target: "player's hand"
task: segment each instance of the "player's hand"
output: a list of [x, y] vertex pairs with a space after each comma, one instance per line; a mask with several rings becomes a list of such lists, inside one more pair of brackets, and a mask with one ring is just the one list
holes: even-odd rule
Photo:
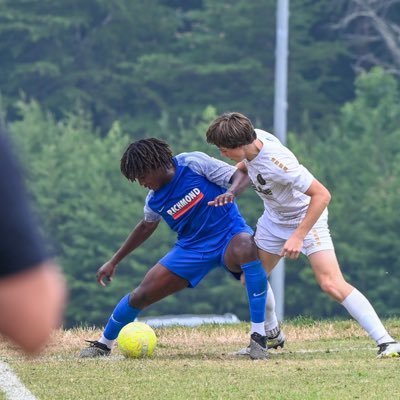
[[114, 264], [110, 261], [108, 261], [99, 268], [96, 273], [96, 278], [99, 284], [104, 287], [107, 285], [104, 281], [105, 278], [108, 282], [111, 282], [115, 273], [117, 266], [118, 265]]
[[210, 206], [218, 207], [219, 206], [223, 206], [229, 203], [233, 203], [235, 198], [235, 196], [232, 192], [228, 191], [216, 197], [213, 201], [209, 201], [208, 204]]
[[297, 259], [299, 256], [304, 243], [303, 239], [299, 238], [295, 236], [291, 236], [285, 243], [283, 248], [282, 249], [280, 256], [285, 257], [291, 259]]

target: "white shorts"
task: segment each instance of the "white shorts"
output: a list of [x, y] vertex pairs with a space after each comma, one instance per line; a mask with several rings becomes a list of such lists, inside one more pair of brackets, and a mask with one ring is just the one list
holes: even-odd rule
[[[285, 242], [290, 238], [295, 229], [294, 227], [287, 227], [274, 223], [263, 214], [258, 221], [255, 236], [255, 242], [260, 249], [273, 254], [280, 255]], [[305, 238], [303, 247], [301, 252], [307, 256], [322, 250], [334, 250], [334, 247], [328, 225], [328, 220], [327, 213], [324, 213], [309, 232]]]

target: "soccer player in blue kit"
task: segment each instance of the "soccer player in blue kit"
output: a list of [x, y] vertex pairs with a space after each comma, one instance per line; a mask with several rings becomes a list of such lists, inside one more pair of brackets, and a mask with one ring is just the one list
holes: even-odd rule
[[253, 232], [243, 219], [235, 203], [228, 204], [224, 207], [213, 207], [216, 198], [226, 192], [234, 198], [236, 192], [240, 192], [247, 183], [243, 178], [243, 173], [234, 167], [200, 152], [183, 153], [174, 157], [168, 144], [158, 139], [152, 138], [140, 140], [130, 144], [122, 156], [120, 167], [123, 174], [130, 182], [138, 181], [140, 185], [149, 189], [144, 208], [144, 218], [139, 222], [113, 257], [98, 269], [96, 276], [100, 285], [105, 286], [105, 279], [110, 281], [114, 277], [118, 263], [150, 237], [163, 219], [177, 235], [177, 240], [173, 248], [150, 269], [138, 287], [122, 298], [115, 308], [99, 341], [89, 341], [89, 346], [81, 350], [80, 357], [94, 357], [110, 355], [113, 345], [122, 327], [134, 320], [143, 309], [160, 300], [187, 287], [194, 288], [214, 267], [223, 266], [237, 277], [244, 273], [249, 303], [251, 324], [250, 347], [249, 356], [254, 359], [264, 359], [268, 357], [264, 322], [267, 290], [267, 277], [257, 254], [257, 248], [252, 236]]

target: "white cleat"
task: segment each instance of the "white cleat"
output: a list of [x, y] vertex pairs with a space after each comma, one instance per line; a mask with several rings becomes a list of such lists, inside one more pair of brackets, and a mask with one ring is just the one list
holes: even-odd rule
[[378, 345], [379, 350], [378, 351], [377, 358], [395, 358], [400, 357], [400, 343], [398, 342], [387, 342], [389, 343], [385, 343]]

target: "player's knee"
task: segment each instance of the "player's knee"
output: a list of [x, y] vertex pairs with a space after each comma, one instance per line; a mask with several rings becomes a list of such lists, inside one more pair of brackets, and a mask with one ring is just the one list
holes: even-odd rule
[[131, 294], [129, 298], [129, 305], [136, 308], [141, 310], [152, 304], [151, 298], [145, 288], [143, 288], [140, 286], [134, 290]]
[[257, 248], [253, 240], [249, 237], [250, 238], [243, 238], [237, 242], [232, 250], [232, 254], [239, 264], [244, 264], [254, 260], [258, 258]]
[[338, 297], [338, 293], [340, 290], [339, 286], [335, 280], [330, 278], [326, 278], [322, 280], [321, 279], [320, 284], [321, 290], [330, 296], [336, 299]]

